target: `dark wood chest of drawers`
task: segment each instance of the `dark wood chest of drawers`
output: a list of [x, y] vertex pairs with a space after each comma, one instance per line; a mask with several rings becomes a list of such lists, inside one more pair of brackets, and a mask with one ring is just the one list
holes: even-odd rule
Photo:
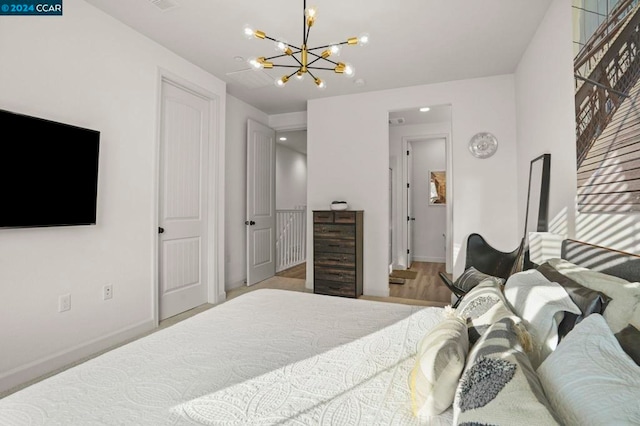
[[322, 210], [324, 211], [313, 211], [314, 271], [314, 293], [357, 298], [363, 294], [363, 279], [362, 275], [363, 261], [363, 211], [348, 210], [340, 211]]

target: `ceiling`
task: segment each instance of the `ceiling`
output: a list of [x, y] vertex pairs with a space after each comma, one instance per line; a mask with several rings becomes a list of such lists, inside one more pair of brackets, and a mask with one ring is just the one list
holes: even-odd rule
[[451, 122], [451, 105], [432, 105], [427, 107], [430, 109], [427, 111], [421, 111], [418, 107], [414, 108], [394, 111], [389, 112], [389, 126], [393, 127], [425, 124]]
[[[287, 147], [293, 150], [301, 153], [306, 155], [307, 151], [307, 130], [296, 130], [294, 131], [278, 131], [276, 134], [276, 139], [277, 143]], [[286, 140], [282, 140], [282, 138], [286, 138]]]
[[[304, 81], [291, 81], [281, 89], [271, 83], [288, 70], [279, 69], [251, 71], [245, 59], [258, 56], [271, 56], [277, 54], [272, 41], [244, 38], [243, 27], [248, 24], [274, 38], [286, 40], [291, 45], [301, 45], [303, 0], [248, 1], [244, 0], [85, 0], [93, 5], [226, 82], [228, 93], [269, 114], [304, 111], [309, 99], [495, 75], [513, 73], [551, 0], [406, 0], [400, 1], [380, 0], [314, 0], [312, 4], [318, 8], [318, 17], [310, 32], [309, 47], [331, 44], [366, 32], [370, 34], [370, 46], [344, 46], [339, 61], [352, 63], [357, 73], [352, 79], [327, 71], [319, 71], [317, 76], [326, 81], [328, 88], [320, 92], [308, 76]], [[278, 63], [292, 64], [285, 59]], [[365, 84], [356, 84], [359, 78]]]

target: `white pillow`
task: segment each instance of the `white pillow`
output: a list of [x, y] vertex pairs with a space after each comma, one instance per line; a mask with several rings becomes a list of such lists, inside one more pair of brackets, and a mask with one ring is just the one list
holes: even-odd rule
[[547, 396], [555, 412], [565, 425], [619, 425], [640, 424], [640, 367], [623, 351], [603, 317], [598, 314], [591, 314], [577, 325], [562, 341], [554, 352], [542, 363], [537, 372]]
[[581, 314], [580, 310], [575, 304], [562, 286], [545, 278], [539, 271], [534, 269], [520, 272], [510, 276], [505, 286], [504, 294], [512, 309], [523, 321], [532, 338], [533, 348], [529, 355], [534, 369], [538, 367], [551, 352], [557, 347], [558, 339], [558, 326], [564, 317], [564, 312], [570, 312], [576, 314]]
[[623, 329], [629, 324], [633, 324], [635, 327], [640, 329], [640, 283], [634, 282], [629, 282], [623, 279], [586, 268], [578, 266], [570, 262], [563, 259], [550, 259], [548, 262], [554, 269], [573, 280], [579, 284], [592, 290], [601, 292], [612, 299], [608, 304], [603, 314], [607, 323], [614, 333], [616, 333]]
[[410, 376], [410, 385], [413, 413], [418, 417], [439, 415], [452, 405], [459, 379], [464, 368], [469, 347], [466, 321], [453, 313], [432, 329], [424, 336], [419, 345], [415, 364]]

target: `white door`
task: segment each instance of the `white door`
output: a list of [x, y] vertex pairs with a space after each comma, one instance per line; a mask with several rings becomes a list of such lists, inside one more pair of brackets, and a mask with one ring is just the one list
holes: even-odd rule
[[412, 164], [413, 160], [411, 143], [407, 143], [407, 189], [406, 187], [407, 194], [407, 270], [411, 267], [412, 263], [413, 247], [413, 226], [415, 219], [413, 215], [412, 200], [412, 190], [411, 186], [412, 182]]
[[160, 320], [170, 317], [205, 303], [207, 299], [207, 209], [208, 145], [210, 130], [210, 108], [208, 100], [163, 80], [162, 87], [160, 159], [159, 208], [159, 283], [160, 289], [159, 312]]
[[247, 213], [246, 217], [247, 259], [247, 285], [252, 285], [271, 277], [275, 275], [275, 153], [275, 131], [249, 118], [247, 128]]

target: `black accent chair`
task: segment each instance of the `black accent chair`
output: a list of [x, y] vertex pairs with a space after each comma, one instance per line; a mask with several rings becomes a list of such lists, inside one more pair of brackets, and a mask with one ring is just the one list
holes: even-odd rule
[[[506, 281], [510, 275], [523, 269], [525, 261], [526, 253], [524, 253], [524, 240], [513, 252], [503, 252], [496, 249], [489, 245], [483, 237], [476, 233], [471, 233], [467, 239], [465, 266], [465, 270], [473, 267], [479, 271], [492, 276], [502, 278]], [[458, 297], [452, 308], [456, 308], [467, 292], [455, 286], [446, 274], [440, 272], [439, 275], [446, 286]]]

